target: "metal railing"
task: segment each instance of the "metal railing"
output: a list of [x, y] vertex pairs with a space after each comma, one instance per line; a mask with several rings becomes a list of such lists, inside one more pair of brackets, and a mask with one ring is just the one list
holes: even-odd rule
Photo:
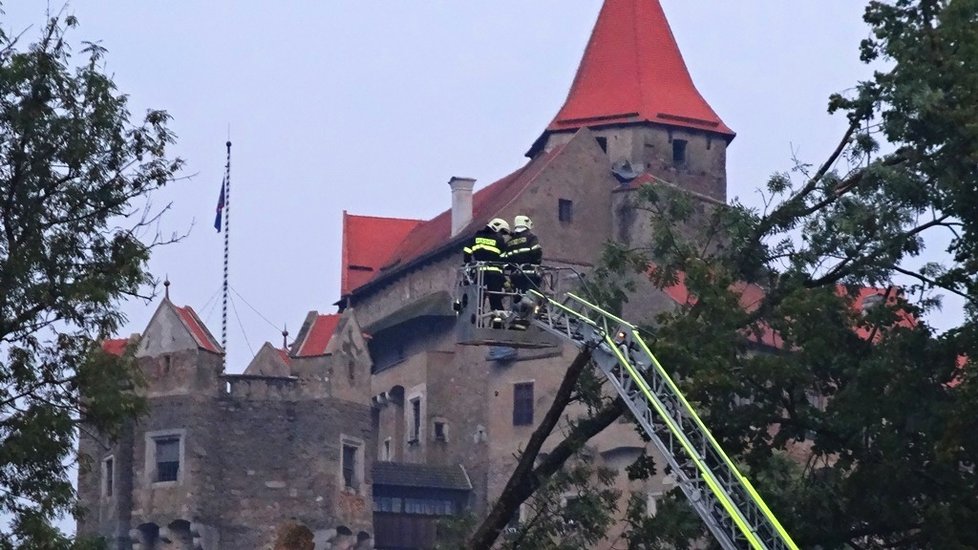
[[795, 544], [756, 491], [724, 451], [641, 337], [637, 327], [572, 293], [565, 293], [562, 303], [540, 292], [531, 290], [527, 293], [538, 303], [532, 322], [547, 331], [581, 346], [592, 346], [594, 360], [666, 460], [680, 487], [694, 509], [723, 548], [788, 549], [797, 550]]

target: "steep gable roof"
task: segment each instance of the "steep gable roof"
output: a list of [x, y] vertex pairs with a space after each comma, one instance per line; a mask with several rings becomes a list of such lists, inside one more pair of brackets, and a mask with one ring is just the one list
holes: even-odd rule
[[319, 315], [317, 311], [310, 311], [300, 330], [296, 340], [292, 347], [292, 355], [296, 357], [308, 357], [325, 355], [329, 344], [335, 332], [340, 319], [340, 314]]
[[275, 376], [279, 376], [283, 377], [291, 374], [289, 366], [292, 361], [284, 350], [275, 347], [270, 343], [266, 341], [244, 371], [244, 375]]
[[727, 127], [696, 89], [674, 37], [659, 0], [605, 0], [565, 103], [547, 128], [548, 132], [576, 129], [585, 126], [641, 122], [651, 122], [714, 132], [732, 140], [736, 133]]
[[193, 309], [189, 306], [179, 307], [173, 306], [182, 321], [202, 349], [216, 353], [222, 353], [220, 346]]
[[223, 354], [222, 348], [195, 312], [190, 306], [176, 306], [168, 298], [164, 298], [149, 322], [141, 337], [136, 355], [139, 357], [189, 349], [202, 349], [212, 353]]
[[422, 222], [422, 220], [353, 215], [344, 210], [343, 214], [341, 295], [345, 295], [373, 278], [407, 234]]
[[473, 231], [485, 225], [498, 212], [507, 206], [540, 175], [553, 159], [558, 157], [568, 144], [564, 144], [531, 160], [521, 168], [480, 190], [473, 195], [473, 220], [454, 237], [451, 236], [451, 210], [446, 210], [437, 216], [414, 227], [392, 252], [378, 274], [362, 286], [351, 290], [354, 293], [420, 260], [449, 248], [455, 247], [459, 242], [470, 237]]

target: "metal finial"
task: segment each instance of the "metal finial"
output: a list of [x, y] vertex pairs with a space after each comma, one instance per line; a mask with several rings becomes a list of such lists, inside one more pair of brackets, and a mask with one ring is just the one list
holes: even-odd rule
[[282, 331], [283, 343], [283, 349], [287, 349], [288, 347], [287, 341], [289, 333], [287, 329], [287, 325], [285, 325]]
[[171, 283], [170, 282], [168, 278], [168, 273], [165, 277], [164, 284], [163, 282], [165, 289], [165, 299], [169, 301], [169, 288]]

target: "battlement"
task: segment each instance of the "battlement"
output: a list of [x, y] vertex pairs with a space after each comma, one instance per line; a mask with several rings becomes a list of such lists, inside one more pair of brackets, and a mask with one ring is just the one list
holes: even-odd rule
[[242, 374], [238, 375], [226, 375], [220, 376], [227, 384], [227, 396], [233, 399], [252, 400], [294, 400], [300, 398], [300, 389], [299, 378], [295, 376], [273, 376]]

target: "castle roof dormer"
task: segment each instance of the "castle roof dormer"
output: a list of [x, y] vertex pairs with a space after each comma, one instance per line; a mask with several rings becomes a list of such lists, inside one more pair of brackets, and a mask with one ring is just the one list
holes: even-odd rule
[[736, 135], [717, 115], [695, 87], [667, 20], [659, 0], [605, 0], [566, 100], [542, 137], [555, 132], [573, 131], [585, 126], [592, 127], [616, 124], [650, 123], [696, 129], [719, 134], [729, 141]]

